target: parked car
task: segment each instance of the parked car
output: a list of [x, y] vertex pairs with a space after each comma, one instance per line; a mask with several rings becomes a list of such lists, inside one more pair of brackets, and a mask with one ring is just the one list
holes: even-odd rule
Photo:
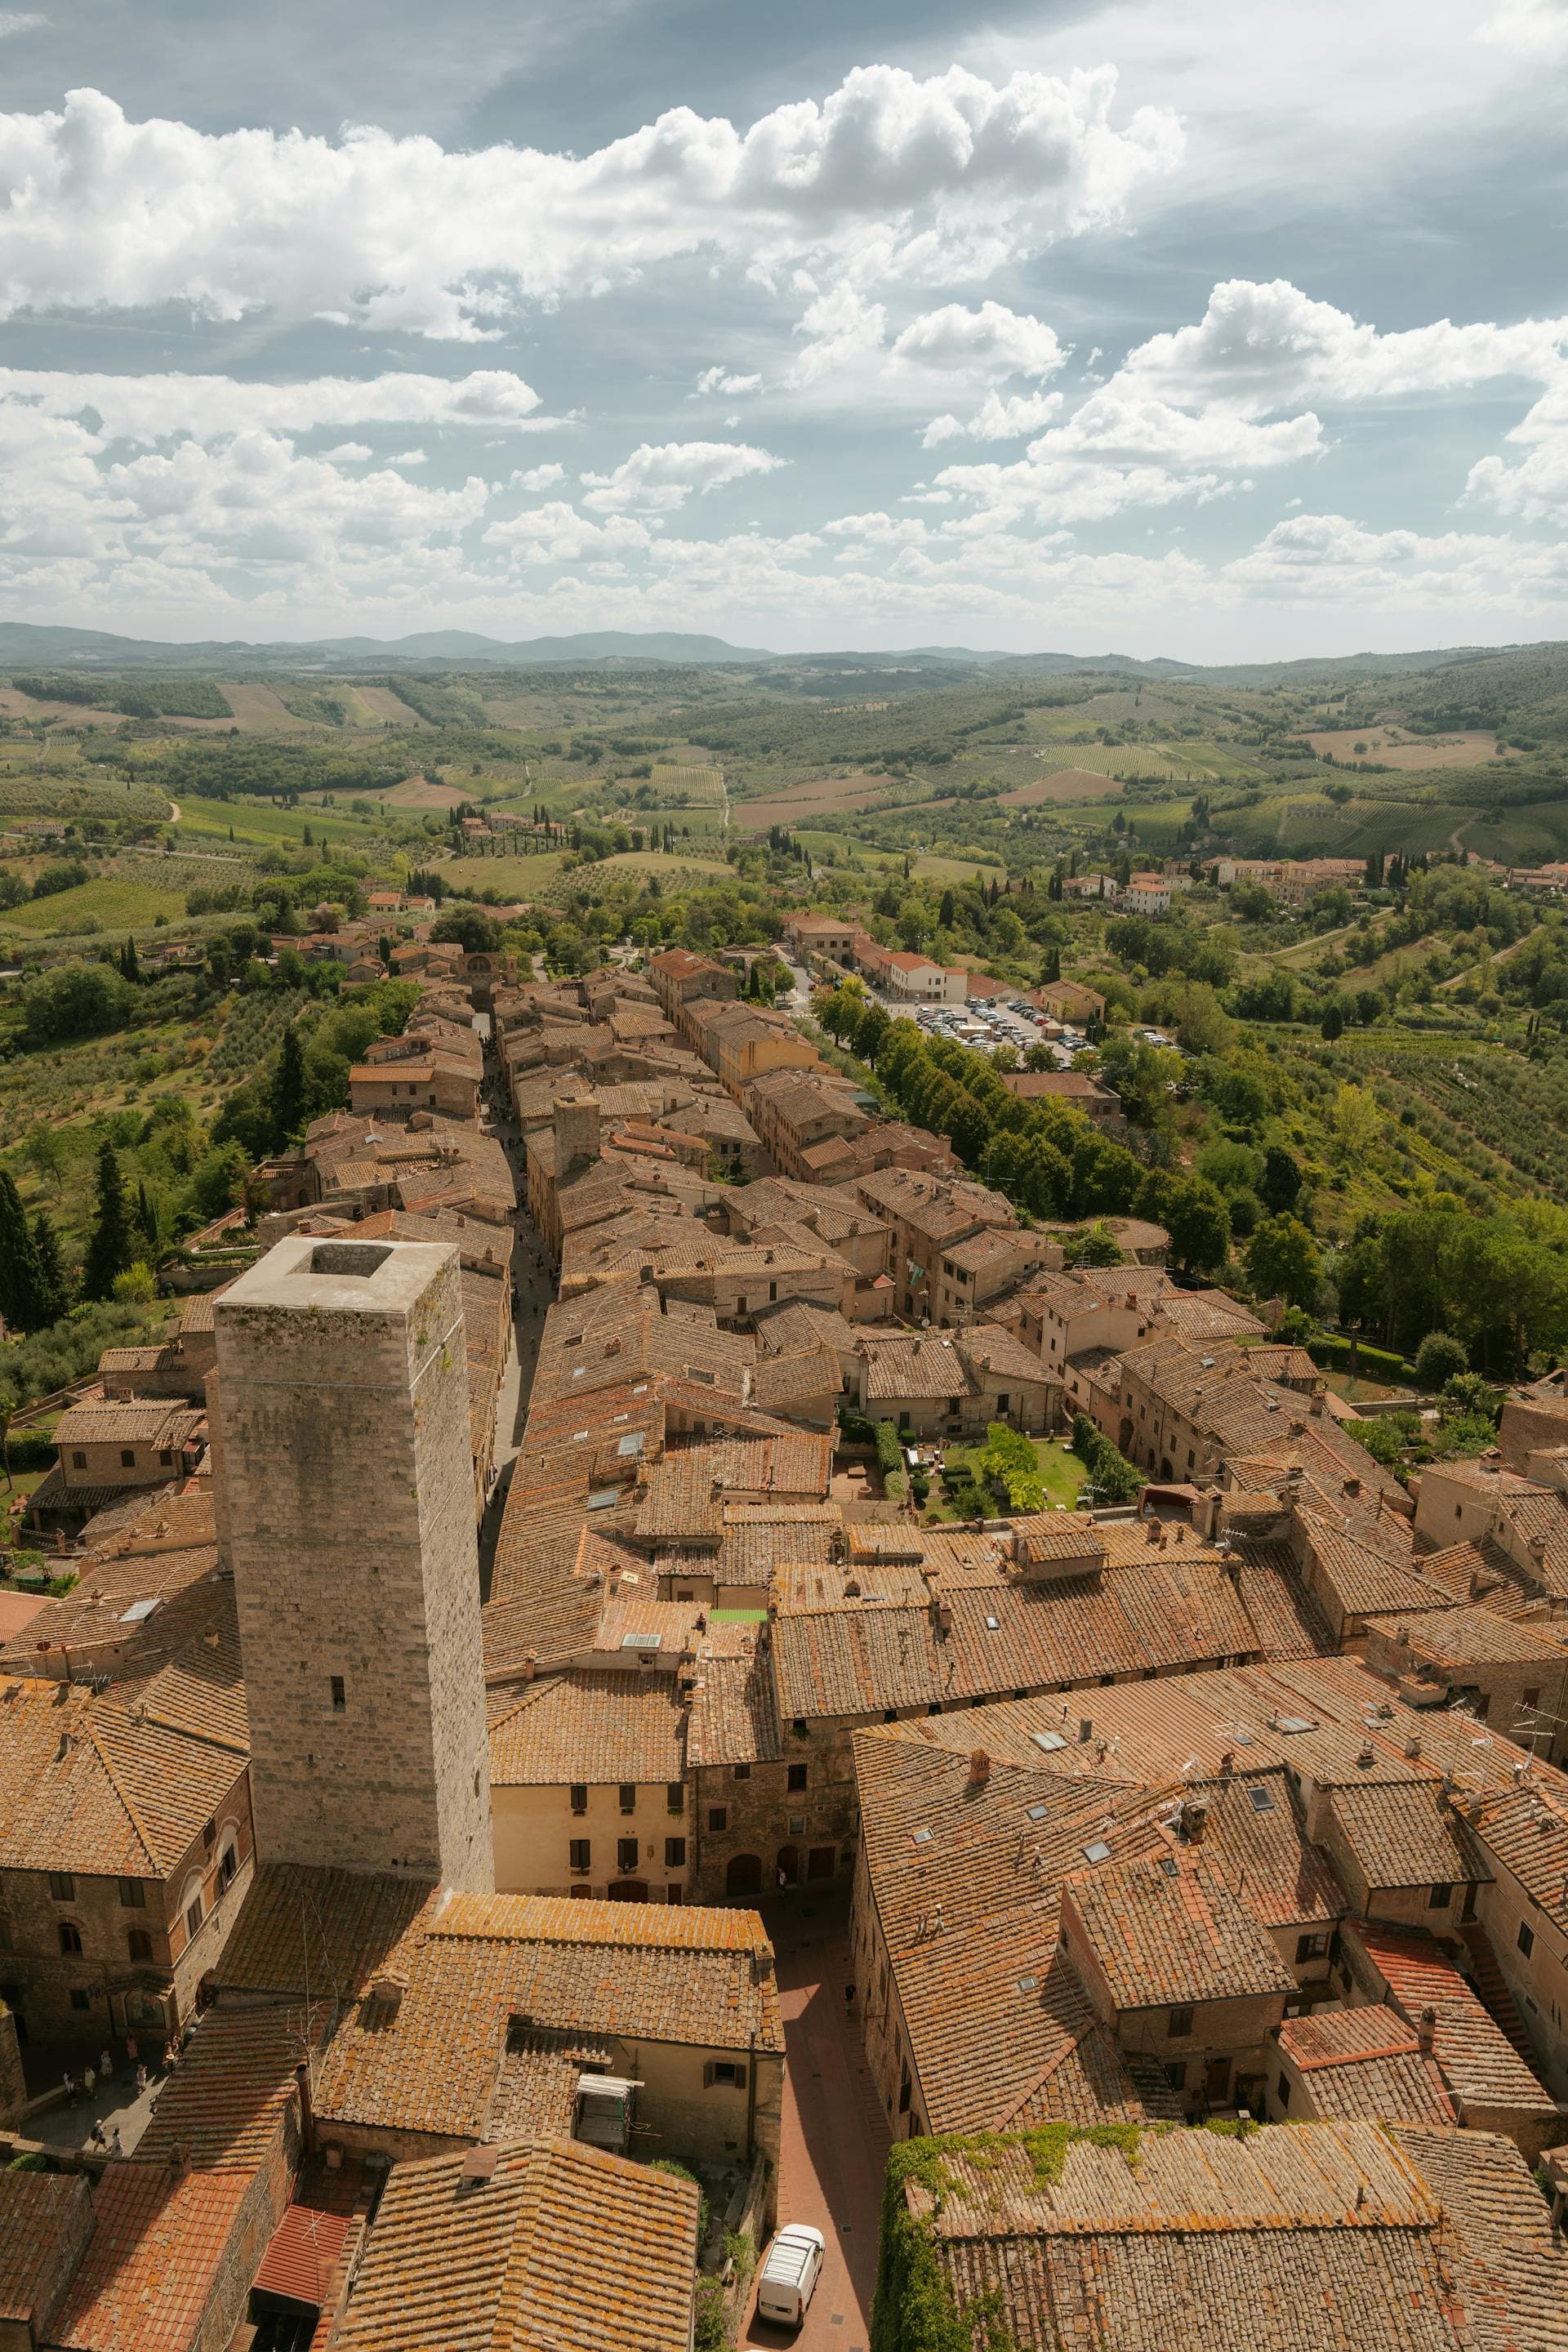
[[778, 2231], [759, 2272], [756, 2314], [758, 2319], [782, 2327], [799, 2328], [820, 2277], [825, 2256], [824, 2233], [806, 2224], [786, 2224]]

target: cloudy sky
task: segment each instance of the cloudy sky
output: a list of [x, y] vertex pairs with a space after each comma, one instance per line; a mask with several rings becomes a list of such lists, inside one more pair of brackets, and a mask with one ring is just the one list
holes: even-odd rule
[[777, 11], [718, 0], [383, 0], [361, 9], [302, 0], [58, 0], [52, 10], [0, 10], [0, 615], [191, 639], [467, 627], [510, 638], [585, 628], [693, 628], [777, 650], [941, 644], [1229, 659], [1568, 636], [1567, 0], [1118, 0], [1099, 8], [1061, 0], [797, 0]]

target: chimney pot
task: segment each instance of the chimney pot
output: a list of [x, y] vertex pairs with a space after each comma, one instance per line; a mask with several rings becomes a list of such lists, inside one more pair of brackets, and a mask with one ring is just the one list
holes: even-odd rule
[[1188, 1804], [1184, 1811], [1184, 1830], [1187, 1843], [1194, 1845], [1204, 1843], [1206, 1832], [1206, 1806], [1203, 1804]]
[[1435, 2008], [1429, 2004], [1421, 2011], [1417, 2033], [1418, 2048], [1423, 2054], [1430, 2055], [1434, 2049], [1437, 2019]]

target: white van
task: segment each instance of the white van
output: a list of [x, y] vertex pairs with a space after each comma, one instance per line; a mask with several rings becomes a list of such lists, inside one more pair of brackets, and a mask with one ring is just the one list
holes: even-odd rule
[[756, 2310], [757, 2320], [784, 2327], [797, 2328], [802, 2323], [823, 2267], [826, 2242], [822, 2233], [809, 2225], [791, 2224], [779, 2229], [759, 2273]]

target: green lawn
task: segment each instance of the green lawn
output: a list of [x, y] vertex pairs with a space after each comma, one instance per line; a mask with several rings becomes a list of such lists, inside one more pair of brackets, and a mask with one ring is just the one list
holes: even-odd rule
[[[1041, 1439], [1033, 1441], [1041, 1466], [1047, 1506], [1073, 1509], [1089, 1475], [1085, 1466], [1060, 1439]], [[929, 1521], [954, 1520], [969, 1515], [968, 1507], [948, 1496], [941, 1475], [933, 1478], [930, 1498], [923, 1516]], [[943, 1451], [948, 1472], [968, 1466], [978, 1484], [982, 1484], [977, 1460], [984, 1445], [958, 1446], [948, 1444]], [[984, 1515], [991, 1517], [1005, 1514], [1005, 1501], [990, 1489], [984, 1490]]]

